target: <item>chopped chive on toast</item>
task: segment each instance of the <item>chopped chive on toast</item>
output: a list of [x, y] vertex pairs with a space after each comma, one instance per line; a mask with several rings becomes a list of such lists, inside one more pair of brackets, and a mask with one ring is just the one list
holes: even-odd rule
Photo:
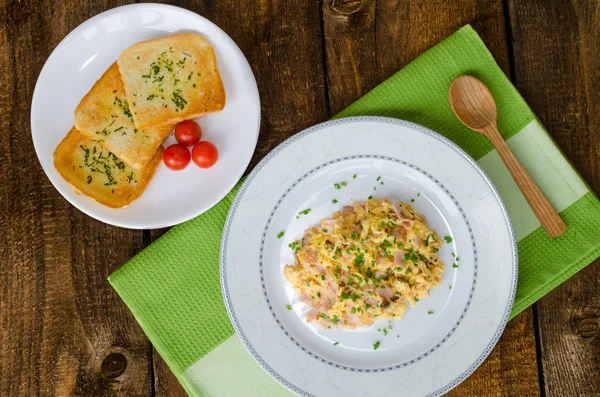
[[118, 208], [127, 206], [141, 196], [155, 172], [162, 159], [162, 147], [156, 151], [150, 162], [140, 168], [132, 165], [115, 154], [108, 148], [103, 138], [93, 139], [73, 127], [57, 147], [54, 153], [54, 164], [59, 173], [78, 191], [109, 207]]
[[141, 167], [153, 160], [158, 149], [171, 131], [172, 125], [142, 129], [137, 128], [133, 121], [130, 104], [127, 99], [117, 64], [114, 62], [83, 98], [77, 107], [74, 114], [75, 128], [82, 134], [91, 139], [102, 140], [107, 148], [124, 161], [136, 167]]
[[117, 61], [133, 120], [138, 129], [142, 129], [175, 124], [181, 121], [196, 118], [208, 113], [222, 110], [225, 105], [225, 92], [217, 66], [214, 50], [202, 36], [190, 33], [183, 33], [136, 43], [122, 52]]

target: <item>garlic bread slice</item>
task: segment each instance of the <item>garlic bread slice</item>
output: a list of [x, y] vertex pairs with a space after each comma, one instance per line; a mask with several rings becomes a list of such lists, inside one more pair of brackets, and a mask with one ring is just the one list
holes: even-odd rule
[[121, 53], [117, 61], [133, 119], [138, 129], [144, 129], [167, 125], [174, 125], [181, 121], [196, 118], [208, 113], [222, 110], [225, 105], [225, 92], [217, 66], [214, 50], [202, 36], [190, 33], [183, 33], [150, 40], [134, 44]]
[[172, 126], [168, 125], [144, 129], [137, 128], [134, 123], [131, 112], [131, 105], [127, 99], [117, 64], [114, 62], [83, 98], [77, 107], [74, 114], [75, 128], [82, 134], [96, 140], [103, 140], [106, 148], [124, 161], [134, 166], [141, 167], [150, 162], [158, 149], [172, 130]]
[[118, 208], [127, 206], [141, 196], [155, 172], [161, 161], [163, 150], [161, 146], [156, 152], [150, 161], [142, 169], [132, 165], [121, 158], [109, 149], [103, 139], [93, 139], [80, 133], [74, 126], [54, 151], [54, 164], [59, 173], [79, 192], [109, 207]]

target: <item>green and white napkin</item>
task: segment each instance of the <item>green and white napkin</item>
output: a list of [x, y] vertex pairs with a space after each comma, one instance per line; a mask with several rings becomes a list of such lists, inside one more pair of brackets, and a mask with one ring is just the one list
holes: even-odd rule
[[[520, 95], [495, 62], [492, 56], [475, 31], [469, 26], [465, 26], [415, 60], [335, 117], [367, 115], [386, 116], [408, 120], [428, 127], [448, 137], [474, 157], [495, 183], [510, 213], [518, 241], [519, 259], [519, 283], [512, 317], [517, 314], [574, 274], [600, 255], [600, 202], [566, 159]], [[221, 295], [219, 276], [219, 245], [225, 219], [237, 188], [209, 212], [172, 229], [109, 277], [109, 281], [129, 307], [151, 341], [191, 396], [282, 396], [291, 394], [264, 373], [239, 342], [229, 321]], [[557, 239], [549, 239], [491, 144], [483, 137], [466, 129], [454, 116], [448, 104], [447, 93], [452, 79], [464, 74], [474, 75], [489, 87], [497, 102], [499, 128], [507, 142], [567, 225], [567, 231]]]

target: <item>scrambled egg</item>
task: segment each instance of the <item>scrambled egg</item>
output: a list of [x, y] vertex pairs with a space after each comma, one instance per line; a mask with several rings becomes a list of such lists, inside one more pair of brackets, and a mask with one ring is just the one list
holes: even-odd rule
[[408, 204], [373, 198], [344, 207], [342, 211], [334, 213], [333, 217], [321, 220], [319, 225], [305, 231], [303, 238], [288, 244], [294, 253], [296, 265], [285, 265], [284, 275], [300, 294], [300, 300], [312, 307], [306, 314], [307, 322], [315, 321], [325, 328], [353, 328], [372, 325], [376, 318], [382, 319], [401, 318], [405, 312], [407, 301], [412, 307], [419, 300], [428, 296], [429, 289], [438, 286], [441, 282], [444, 266], [437, 253], [443, 244], [435, 230], [430, 229], [424, 216], [419, 214]]

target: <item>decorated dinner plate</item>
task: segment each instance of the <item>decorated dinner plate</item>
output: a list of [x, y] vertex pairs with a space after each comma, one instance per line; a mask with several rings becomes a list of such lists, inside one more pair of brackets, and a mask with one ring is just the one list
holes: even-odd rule
[[[471, 375], [493, 349], [506, 325], [512, 307], [517, 281], [517, 252], [514, 234], [505, 206], [490, 180], [473, 159], [452, 142], [431, 130], [403, 120], [379, 117], [352, 117], [323, 123], [301, 132], [284, 142], [261, 161], [241, 187], [228, 214], [221, 246], [221, 282], [226, 307], [237, 334], [256, 362], [278, 382], [300, 396], [349, 396], [349, 397], [402, 396], [440, 396]], [[357, 228], [359, 235], [333, 236], [336, 230], [319, 221], [372, 201], [376, 210], [382, 199], [404, 203], [422, 217], [440, 242], [420, 258], [442, 262], [445, 266], [442, 274], [434, 273], [435, 285], [408, 305], [403, 316], [377, 316], [391, 303], [398, 304], [410, 298], [387, 296], [372, 287], [381, 287], [391, 274], [419, 289], [420, 280], [403, 280], [406, 263], [416, 260], [411, 274], [421, 274], [416, 266], [417, 260], [410, 257], [416, 252], [401, 245], [404, 258], [396, 258], [396, 233], [386, 229], [380, 233]], [[390, 260], [398, 269], [369, 276], [369, 266], [377, 270], [375, 261], [366, 261], [360, 244], [366, 244], [361, 238], [357, 251], [347, 250], [347, 255], [355, 265], [368, 272], [349, 280], [339, 247], [324, 239], [315, 244], [329, 244], [333, 264], [328, 273], [322, 260], [327, 253], [312, 259], [311, 271], [324, 272], [304, 282], [331, 286], [334, 279], [336, 296], [332, 301], [352, 304], [353, 311], [323, 312], [315, 317], [313, 299], [322, 300], [321, 290], [298, 289], [298, 281], [285, 276], [286, 265], [297, 266], [299, 245], [310, 244], [304, 237], [307, 229], [319, 234], [321, 228], [332, 242], [362, 237], [392, 240]], [[372, 323], [348, 328], [356, 310]], [[371, 290], [386, 298], [365, 306]], [[405, 212], [398, 220], [414, 218]], [[403, 243], [415, 244], [414, 236]], [[419, 240], [418, 251], [427, 244]]]
[[[252, 157], [258, 137], [260, 121], [260, 102], [256, 82], [250, 66], [241, 51], [228, 35], [210, 21], [190, 11], [173, 6], [157, 4], [133, 4], [112, 9], [89, 19], [74, 30], [59, 44], [49, 57], [40, 74], [34, 92], [31, 111], [31, 128], [36, 153], [47, 176], [59, 192], [71, 203], [85, 213], [103, 222], [123, 227], [141, 229], [165, 227], [180, 223], [203, 213], [221, 200], [233, 187], [242, 176]], [[226, 105], [222, 111], [196, 119], [203, 131], [203, 139], [214, 143], [219, 151], [219, 159], [211, 169], [201, 169], [192, 164], [182, 171], [171, 171], [162, 163], [142, 196], [128, 207], [117, 209], [108, 208], [83, 195], [79, 194], [62, 178], [53, 165], [53, 153], [57, 146], [73, 125], [74, 109], [82, 98], [125, 48], [138, 42], [180, 32], [193, 32], [204, 36], [214, 49], [220, 73], [226, 93]], [[164, 146], [175, 143], [175, 139], [169, 136]]]

